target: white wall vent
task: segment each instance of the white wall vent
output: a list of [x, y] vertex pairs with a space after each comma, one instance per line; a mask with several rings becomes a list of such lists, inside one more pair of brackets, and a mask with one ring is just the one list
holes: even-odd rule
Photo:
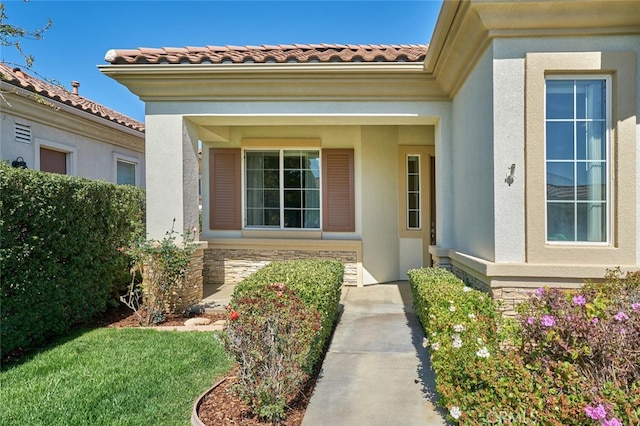
[[16, 142], [26, 143], [30, 144], [32, 140], [31, 133], [31, 129], [29, 125], [19, 123], [15, 123], [15, 138]]

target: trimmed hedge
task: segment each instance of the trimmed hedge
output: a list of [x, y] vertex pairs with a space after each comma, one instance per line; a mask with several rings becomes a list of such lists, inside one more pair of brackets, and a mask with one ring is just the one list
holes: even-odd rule
[[0, 279], [0, 296], [2, 304], [0, 331], [2, 357], [19, 348], [24, 350], [34, 348], [50, 338], [68, 331], [72, 326], [104, 310], [110, 297], [116, 297], [130, 279], [128, 257], [117, 250], [127, 244], [135, 227], [140, 226], [144, 203], [144, 192], [140, 189], [128, 186], [120, 186], [101, 181], [13, 168], [3, 163], [0, 167], [0, 206], [2, 213], [0, 220], [0, 260], [2, 265]]
[[338, 261], [321, 259], [303, 259], [287, 261], [274, 261], [256, 272], [236, 286], [232, 299], [232, 304], [246, 295], [255, 294], [254, 289], [263, 288], [265, 292], [269, 292], [269, 285], [275, 283], [284, 283], [289, 288], [310, 308], [315, 308], [321, 315], [321, 328], [312, 341], [308, 359], [302, 363], [302, 367], [305, 372], [310, 374], [322, 354], [333, 328], [333, 325], [337, 318], [345, 265]]

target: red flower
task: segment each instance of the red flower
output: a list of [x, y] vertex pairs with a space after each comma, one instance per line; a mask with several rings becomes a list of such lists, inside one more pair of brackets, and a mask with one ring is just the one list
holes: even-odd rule
[[239, 316], [239, 313], [237, 311], [233, 310], [230, 313], [230, 319], [233, 320], [237, 320]]

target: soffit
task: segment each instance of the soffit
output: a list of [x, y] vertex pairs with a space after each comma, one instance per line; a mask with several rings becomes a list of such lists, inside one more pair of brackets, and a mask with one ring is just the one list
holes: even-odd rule
[[533, 1], [481, 0], [444, 1], [425, 60], [425, 71], [435, 76], [436, 80], [451, 97], [455, 94], [490, 43], [493, 38], [514, 37], [542, 37], [620, 35], [640, 33], [640, 1], [617, 0], [561, 1], [537, 0]]

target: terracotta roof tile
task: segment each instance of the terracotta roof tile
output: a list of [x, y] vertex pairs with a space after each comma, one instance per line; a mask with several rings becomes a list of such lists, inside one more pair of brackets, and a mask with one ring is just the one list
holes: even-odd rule
[[105, 57], [106, 61], [112, 64], [148, 64], [167, 63], [171, 64], [186, 63], [194, 64], [205, 63], [219, 64], [224, 63], [265, 63], [269, 62], [284, 63], [334, 62], [423, 62], [429, 46], [420, 44], [404, 45], [300, 44], [292, 45], [232, 46], [212, 46], [198, 47], [190, 46], [182, 48], [169, 47], [161, 48], [144, 48], [108, 51]]
[[54, 100], [94, 115], [101, 118], [131, 129], [142, 132], [145, 130], [144, 124], [120, 113], [65, 89], [59, 86], [34, 77], [19, 69], [9, 66], [4, 63], [0, 62], [0, 75], [2, 80], [12, 85], [29, 91], [49, 99]]

